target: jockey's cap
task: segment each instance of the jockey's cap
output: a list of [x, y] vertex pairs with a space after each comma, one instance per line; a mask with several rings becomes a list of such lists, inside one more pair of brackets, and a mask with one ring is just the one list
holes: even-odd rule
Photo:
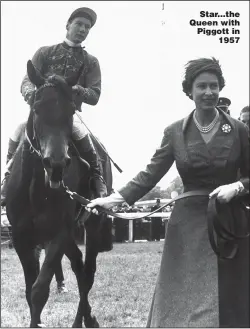
[[68, 20], [69, 24], [74, 18], [79, 17], [84, 17], [90, 20], [91, 22], [91, 27], [93, 27], [96, 22], [97, 16], [97, 15], [92, 9], [85, 7], [81, 7], [83, 8], [79, 8], [74, 11], [73, 11]]

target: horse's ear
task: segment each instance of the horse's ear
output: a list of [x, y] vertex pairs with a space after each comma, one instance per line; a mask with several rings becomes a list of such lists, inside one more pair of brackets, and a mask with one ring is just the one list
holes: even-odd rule
[[66, 81], [68, 85], [72, 87], [72, 86], [76, 85], [82, 73], [84, 68], [84, 64], [83, 63], [79, 70], [77, 75], [73, 77], [71, 77], [65, 78], [65, 82]]
[[31, 60], [30, 59], [27, 63], [27, 73], [30, 80], [37, 88], [44, 84], [45, 82], [45, 80], [40, 73], [34, 66]]

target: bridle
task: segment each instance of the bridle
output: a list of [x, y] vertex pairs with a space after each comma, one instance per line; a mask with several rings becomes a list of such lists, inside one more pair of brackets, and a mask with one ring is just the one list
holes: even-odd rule
[[[41, 150], [37, 150], [32, 143], [29, 137], [27, 132], [27, 128], [25, 128], [25, 136], [27, 141], [28, 141], [30, 148], [29, 148], [31, 153], [35, 153], [39, 157], [42, 159], [43, 159], [43, 154], [42, 156]], [[37, 135], [34, 135], [33, 139], [36, 139], [36, 143], [37, 142], [39, 141], [37, 139], [35, 136]], [[38, 144], [40, 149], [40, 144], [39, 143], [37, 144], [37, 146]]]
[[[31, 153], [35, 153], [37, 156], [43, 160], [44, 158], [43, 153], [42, 155], [41, 147], [39, 141], [37, 137], [34, 120], [34, 116], [32, 119], [32, 126], [33, 134], [32, 132], [33, 137], [32, 139], [36, 141], [37, 148], [32, 144], [31, 140], [28, 135], [27, 128], [25, 128], [25, 137], [29, 144]], [[35, 99], [37, 94], [39, 94], [41, 90], [47, 87], [56, 87], [56, 84], [50, 82], [46, 82], [34, 91], [34, 99]], [[33, 113], [36, 111], [34, 110], [36, 109], [32, 108]]]
[[[30, 148], [29, 148], [31, 153], [35, 153], [38, 157], [42, 159], [44, 158], [42, 154], [40, 144], [37, 138], [36, 129], [35, 131], [34, 117], [32, 117], [32, 132], [33, 137], [32, 139], [36, 141], [36, 145], [37, 145], [39, 149], [38, 149], [33, 145], [29, 136], [28, 137], [27, 127], [25, 127], [25, 137], [29, 144]], [[37, 94], [43, 89], [47, 87], [55, 87], [55, 84], [47, 82], [46, 82], [34, 91], [33, 100], [35, 99]], [[32, 108], [33, 113], [36, 111], [34, 110], [36, 109]]]

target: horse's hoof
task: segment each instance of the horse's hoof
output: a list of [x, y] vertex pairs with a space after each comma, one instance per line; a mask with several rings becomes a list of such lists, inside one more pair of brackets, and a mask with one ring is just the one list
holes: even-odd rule
[[46, 325], [41, 323], [40, 323], [36, 326], [39, 328], [46, 328]]
[[99, 328], [100, 327], [98, 322], [96, 318], [94, 316], [93, 319], [94, 323], [93, 328]]
[[82, 328], [82, 324], [79, 324], [79, 325], [75, 323], [73, 323], [72, 328]]
[[98, 322], [95, 316], [93, 316], [90, 321], [88, 321], [84, 322], [86, 328], [98, 328], [100, 327]]

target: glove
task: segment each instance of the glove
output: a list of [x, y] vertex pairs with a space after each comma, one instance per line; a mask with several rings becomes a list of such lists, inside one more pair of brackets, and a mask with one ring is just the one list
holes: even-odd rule
[[209, 195], [210, 198], [215, 195], [217, 194], [217, 200], [221, 203], [227, 203], [234, 197], [240, 193], [244, 190], [244, 188], [243, 184], [239, 181], [234, 183], [220, 186], [217, 188], [212, 192]]
[[100, 206], [106, 209], [109, 209], [117, 205], [119, 205], [125, 202], [126, 202], [123, 197], [122, 197], [118, 191], [117, 191], [113, 194], [112, 194], [109, 196], [101, 198], [97, 198], [93, 200], [90, 201], [90, 202], [85, 208], [87, 211], [92, 212], [95, 214], [98, 214], [98, 210], [94, 208], [96, 207], [94, 206]]

